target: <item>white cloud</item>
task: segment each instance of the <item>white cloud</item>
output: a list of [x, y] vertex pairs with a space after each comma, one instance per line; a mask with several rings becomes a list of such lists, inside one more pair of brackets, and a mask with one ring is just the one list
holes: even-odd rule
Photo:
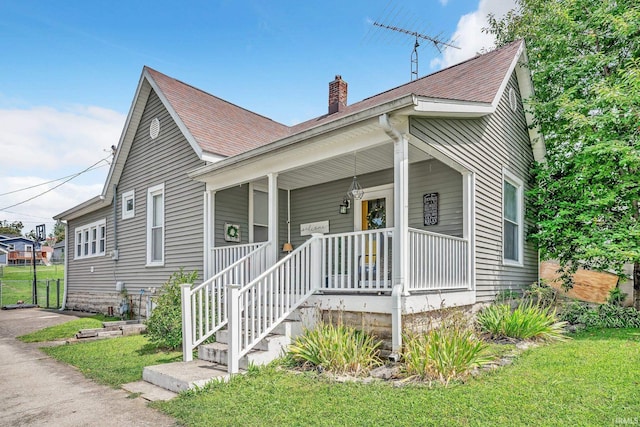
[[0, 156], [0, 168], [15, 170], [16, 164], [27, 165], [30, 170], [38, 169], [51, 170], [59, 169], [61, 165], [79, 168], [88, 166], [100, 158], [106, 156], [103, 150], [117, 143], [124, 124], [125, 116], [115, 111], [93, 106], [85, 106], [63, 111], [45, 107], [37, 107], [29, 109], [0, 109], [0, 152], [10, 154]]
[[449, 0], [439, 0], [439, 1], [442, 6], [446, 6], [448, 4]]
[[23, 232], [28, 232], [37, 224], [46, 223], [48, 232], [52, 232], [53, 216], [101, 193], [109, 167], [103, 162], [101, 167], [88, 172], [57, 188], [23, 204], [13, 205], [44, 193], [62, 182], [58, 181], [41, 185], [28, 190], [7, 194], [11, 192], [40, 184], [82, 171], [100, 160], [110, 156], [104, 150], [118, 143], [125, 119], [124, 115], [115, 111], [93, 106], [83, 106], [65, 110], [58, 110], [48, 107], [37, 107], [26, 109], [6, 108], [0, 110], [0, 168], [2, 178], [0, 185], [0, 220], [22, 221], [25, 226]]
[[477, 8], [474, 12], [464, 15], [459, 19], [456, 30], [452, 37], [455, 43], [460, 49], [447, 48], [441, 57], [433, 59], [430, 64], [431, 68], [444, 68], [463, 61], [472, 57], [479, 53], [483, 49], [487, 49], [492, 48], [495, 44], [495, 39], [492, 35], [481, 32], [483, 28], [488, 26], [487, 15], [492, 13], [499, 18], [515, 7], [515, 0], [480, 0]]

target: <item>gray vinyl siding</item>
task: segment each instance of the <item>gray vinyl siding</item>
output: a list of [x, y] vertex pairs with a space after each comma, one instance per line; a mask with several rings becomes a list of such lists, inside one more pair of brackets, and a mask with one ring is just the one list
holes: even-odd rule
[[[68, 282], [68, 292], [81, 292], [102, 290], [110, 292], [115, 292], [115, 282], [113, 278], [114, 264], [109, 254], [114, 249], [113, 232], [113, 206], [106, 207], [73, 220], [69, 221], [68, 226], [69, 235], [66, 237], [69, 243], [68, 264], [67, 278]], [[101, 220], [106, 220], [106, 236], [105, 255], [85, 258], [77, 258], [76, 240], [77, 242], [76, 228]]]
[[[249, 243], [249, 216], [248, 212], [249, 206], [249, 200], [248, 183], [243, 185], [216, 192], [215, 197], [215, 247]], [[241, 239], [241, 243], [229, 242], [224, 240], [224, 224], [227, 223], [239, 225]]]
[[[435, 159], [427, 161], [411, 164], [409, 168], [409, 227], [458, 237], [463, 237], [463, 213], [462, 180], [461, 174]], [[424, 214], [423, 195], [429, 193], [438, 193], [438, 225], [424, 226]]]
[[[502, 209], [503, 167], [523, 181], [527, 190], [533, 156], [521, 103], [514, 113], [509, 106], [508, 99], [509, 88], [514, 88], [520, 101], [520, 96], [515, 75], [512, 76], [495, 113], [478, 119], [438, 119], [412, 118], [410, 124], [411, 134], [433, 146], [449, 157], [469, 166], [476, 174], [476, 280], [477, 298], [479, 302], [490, 300], [500, 290], [525, 286], [538, 279], [537, 251], [534, 245], [524, 240], [523, 267], [503, 265], [502, 250]], [[525, 231], [531, 224], [525, 222]]]
[[[140, 290], [162, 285], [172, 273], [183, 267], [188, 272], [197, 270], [202, 277], [203, 265], [203, 197], [205, 185], [190, 179], [186, 173], [206, 163], [200, 160], [156, 94], [152, 92], [149, 97], [117, 187], [116, 205], [117, 231], [119, 258], [117, 262], [111, 260], [109, 253], [115, 246], [113, 228], [113, 205], [70, 222], [70, 234], [76, 226], [107, 217], [107, 256], [100, 259], [92, 258], [77, 260], [70, 258], [69, 267], [69, 292], [115, 292], [115, 281], [123, 281], [130, 294]], [[147, 267], [147, 189], [164, 183], [164, 266]], [[122, 219], [122, 194], [131, 190], [135, 191], [135, 214], [133, 218]], [[152, 119], [157, 117], [160, 122], [160, 135], [153, 141], [149, 135], [149, 128]], [[69, 246], [75, 250], [74, 234]], [[90, 266], [94, 266], [94, 272], [90, 273]]]

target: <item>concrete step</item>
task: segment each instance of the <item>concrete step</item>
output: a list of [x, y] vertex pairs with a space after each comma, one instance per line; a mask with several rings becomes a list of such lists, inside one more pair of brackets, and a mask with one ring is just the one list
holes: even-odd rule
[[[273, 335], [265, 338], [267, 350], [258, 349], [254, 348], [246, 355], [240, 359], [239, 363], [240, 369], [246, 369], [251, 365], [264, 365], [269, 363], [284, 354], [286, 347], [289, 343], [289, 338], [279, 335]], [[216, 342], [214, 343], [202, 345], [198, 347], [198, 359], [226, 366], [228, 362], [228, 345], [225, 343]]]
[[197, 387], [202, 387], [211, 381], [227, 381], [229, 377], [225, 366], [201, 360], [197, 360], [190, 362], [177, 362], [165, 364], [149, 366], [143, 369], [143, 380], [147, 382], [167, 390], [177, 393]]
[[145, 381], [143, 380], [125, 384], [121, 386], [124, 390], [134, 394], [138, 394], [142, 398], [148, 401], [165, 401], [170, 400], [177, 396], [177, 393], [168, 390]]
[[[278, 350], [284, 346], [290, 345], [292, 339], [290, 336], [279, 334], [270, 334], [259, 342], [254, 348], [256, 350], [270, 351], [271, 350]], [[228, 344], [229, 340], [229, 334], [227, 329], [217, 331], [216, 336], [216, 342], [219, 343]]]

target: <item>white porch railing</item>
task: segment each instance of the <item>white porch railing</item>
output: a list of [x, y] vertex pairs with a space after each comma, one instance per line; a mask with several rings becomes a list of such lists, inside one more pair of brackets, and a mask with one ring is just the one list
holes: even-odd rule
[[243, 249], [236, 251], [224, 251], [227, 262], [232, 260], [232, 257], [245, 251], [247, 247], [253, 247], [252, 251], [247, 252], [244, 256], [228, 265], [212, 277], [193, 289], [188, 284], [182, 286], [183, 353], [184, 361], [192, 361], [192, 351], [199, 345], [227, 324], [228, 318], [226, 287], [230, 284], [246, 284], [264, 272], [267, 267], [267, 255], [268, 243], [258, 243], [260, 244], [242, 245]]
[[296, 309], [304, 301], [320, 288], [320, 263], [322, 246], [320, 236], [314, 236], [245, 286], [230, 285], [228, 294], [229, 318], [229, 355], [228, 368], [230, 373], [238, 372], [240, 358], [246, 354], [272, 331]]
[[409, 255], [408, 290], [430, 290], [470, 288], [469, 264], [469, 242], [461, 238], [415, 229], [409, 229]]
[[265, 245], [267, 242], [259, 242], [257, 243], [253, 243], [238, 245], [225, 246], [212, 248], [210, 254], [210, 269], [209, 271], [214, 273], [222, 271], [232, 264], [243, 258], [260, 247]]
[[392, 228], [387, 228], [329, 235], [322, 236], [322, 275], [323, 281], [322, 288], [334, 291], [351, 291], [374, 292], [392, 289], [391, 280], [391, 262]]

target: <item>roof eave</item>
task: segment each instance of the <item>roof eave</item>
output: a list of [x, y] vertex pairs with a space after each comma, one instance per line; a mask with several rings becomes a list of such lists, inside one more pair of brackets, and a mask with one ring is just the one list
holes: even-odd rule
[[492, 113], [496, 110], [493, 105], [485, 102], [477, 102], [450, 100], [426, 97], [416, 95], [414, 101], [415, 107], [414, 109], [415, 115], [443, 117], [460, 117], [469, 118], [480, 117]]
[[382, 114], [392, 112], [404, 111], [408, 114], [415, 106], [415, 99], [413, 95], [409, 94], [370, 108], [353, 113], [332, 121], [310, 128], [298, 133], [259, 147], [232, 157], [226, 158], [213, 164], [204, 166], [189, 172], [188, 176], [193, 179], [197, 179], [209, 173], [250, 159], [264, 155], [276, 150], [331, 132], [337, 129], [363, 121]]
[[103, 195], [99, 195], [80, 204], [68, 210], [53, 216], [53, 219], [58, 220], [71, 220], [109, 205], [111, 201], [110, 199], [106, 199]]

